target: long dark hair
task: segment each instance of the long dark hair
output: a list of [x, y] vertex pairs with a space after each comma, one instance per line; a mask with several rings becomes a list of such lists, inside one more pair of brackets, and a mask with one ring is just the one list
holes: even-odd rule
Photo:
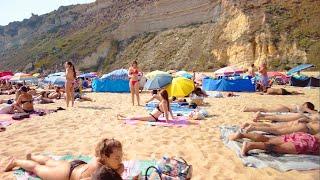
[[167, 101], [168, 110], [170, 111], [170, 107], [169, 98], [167, 90], [164, 89], [160, 91], [160, 94], [163, 99]]
[[74, 74], [74, 78], [76, 78], [76, 73], [74, 65], [73, 66], [72, 62], [71, 63], [70, 61], [66, 63], [71, 67], [72, 67], [73, 72]]

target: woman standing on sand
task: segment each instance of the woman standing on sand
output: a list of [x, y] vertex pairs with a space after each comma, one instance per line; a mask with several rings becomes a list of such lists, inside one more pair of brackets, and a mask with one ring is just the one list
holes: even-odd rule
[[136, 95], [138, 104], [139, 107], [140, 105], [139, 88], [139, 78], [138, 76], [141, 71], [139, 70], [138, 66], [137, 61], [133, 61], [131, 66], [128, 71], [129, 71], [129, 77], [130, 81], [129, 83], [133, 106], [134, 106], [134, 95]]
[[69, 103], [71, 100], [72, 106], [73, 108], [74, 104], [74, 85], [76, 77], [76, 74], [74, 66], [71, 62], [67, 62], [65, 63], [66, 73], [66, 84], [65, 82], [66, 99], [67, 107], [69, 107]]

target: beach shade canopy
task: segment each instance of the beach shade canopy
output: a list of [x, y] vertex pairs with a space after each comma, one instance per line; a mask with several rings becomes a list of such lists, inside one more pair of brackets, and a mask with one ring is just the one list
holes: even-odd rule
[[119, 69], [114, 71], [113, 71], [107, 74], [105, 74], [100, 78], [102, 79], [115, 80], [119, 80], [119, 79], [123, 80], [127, 80], [129, 79], [128, 74], [128, 70], [124, 69]]
[[234, 66], [229, 66], [219, 69], [213, 73], [217, 76], [227, 76], [232, 75], [239, 74], [243, 73], [244, 70], [241, 68]]
[[59, 76], [66, 76], [66, 73], [64, 72], [58, 72], [56, 73], [50, 74], [46, 77]]
[[62, 76], [47, 76], [44, 80], [43, 82], [49, 84], [49, 83], [52, 84], [60, 86], [63, 86], [64, 85], [66, 81], [66, 77]]
[[15, 74], [14, 75], [10, 80], [11, 81], [36, 81], [37, 79], [37, 78], [29, 74], [21, 73], [17, 73]]
[[5, 72], [0, 72], [0, 77], [6, 76], [9, 75], [13, 76], [13, 73], [9, 71], [3, 71]]
[[166, 87], [166, 89], [168, 92], [169, 96], [182, 97], [184, 97], [188, 95], [193, 91], [195, 86], [194, 87], [194, 82], [192, 80], [182, 77], [175, 77], [177, 78], [173, 78], [172, 83]]
[[194, 76], [193, 75], [185, 71], [178, 71], [180, 72], [176, 72], [175, 75], [178, 77], [184, 77], [190, 79]]
[[167, 75], [172, 76], [167, 72], [156, 70], [157, 71], [153, 71], [145, 75], [145, 77], [148, 79], [152, 79], [156, 77], [154, 76], [161, 75]]
[[38, 77], [40, 76], [40, 73], [35, 73], [31, 76]]
[[168, 75], [167, 75], [162, 74], [158, 75], [151, 79], [148, 79], [145, 85], [144, 84], [144, 89], [151, 90], [161, 89], [162, 88], [171, 83], [173, 78], [172, 77], [172, 76], [168, 74]]
[[309, 68], [314, 67], [314, 65], [312, 64], [302, 64], [300, 65], [299, 65], [291, 69], [286, 73], [289, 75], [291, 75], [298, 72]]
[[0, 80], [9, 80], [14, 76], [10, 75], [8, 75], [0, 77]]
[[92, 72], [88, 73], [87, 73], [79, 75], [78, 77], [83, 78], [96, 78], [97, 76], [97, 74]]

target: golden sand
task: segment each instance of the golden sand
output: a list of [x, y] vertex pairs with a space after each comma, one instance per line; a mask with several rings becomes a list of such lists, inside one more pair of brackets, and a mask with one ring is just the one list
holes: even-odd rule
[[[238, 93], [240, 97], [224, 98], [209, 98], [205, 100], [210, 104], [206, 107], [212, 117], [202, 121], [199, 125], [192, 125], [185, 127], [162, 127], [142, 125], [127, 125], [116, 119], [116, 114], [139, 115], [148, 113], [143, 107], [131, 107], [130, 94], [92, 93], [87, 94], [96, 102], [77, 102], [74, 108], [44, 116], [22, 121], [8, 127], [6, 131], [0, 133], [0, 158], [2, 167], [10, 156], [24, 158], [27, 152], [44, 153], [52, 153], [58, 155], [63, 155], [67, 153], [93, 155], [95, 144], [103, 137], [112, 137], [121, 141], [124, 147], [124, 160], [133, 159], [158, 159], [165, 155], [172, 156], [176, 155], [184, 157], [188, 162], [194, 166], [193, 179], [263, 179], [319, 179], [320, 170], [310, 171], [298, 171], [280, 172], [271, 168], [259, 169], [245, 167], [235, 153], [226, 147], [221, 141], [218, 126], [224, 124], [241, 124], [252, 119], [253, 113], [239, 112], [244, 105], [257, 106], [271, 106], [277, 104], [297, 104], [312, 100], [319, 109], [319, 89], [297, 88], [288, 88], [292, 90], [302, 90], [306, 95], [292, 96], [280, 96], [260, 95], [253, 93]], [[36, 105], [36, 107], [47, 108], [54, 108], [65, 105], [63, 99], [55, 104], [43, 105]], [[0, 179], [14, 179], [13, 172], [0, 173]], [[150, 97], [149, 93], [142, 93], [142, 102]]]

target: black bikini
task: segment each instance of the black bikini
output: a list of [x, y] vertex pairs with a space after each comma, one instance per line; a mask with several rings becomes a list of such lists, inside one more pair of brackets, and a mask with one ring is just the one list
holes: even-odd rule
[[[161, 111], [161, 110], [158, 104], [156, 107], [157, 110], [163, 114], [165, 112]], [[154, 121], [158, 121], [158, 117], [157, 119], [153, 114], [150, 113], [150, 115], [156, 120]]]
[[84, 164], [88, 164], [87, 163], [81, 160], [74, 160], [70, 162], [70, 167], [69, 176], [69, 180], [72, 174], [72, 171], [79, 166]]

